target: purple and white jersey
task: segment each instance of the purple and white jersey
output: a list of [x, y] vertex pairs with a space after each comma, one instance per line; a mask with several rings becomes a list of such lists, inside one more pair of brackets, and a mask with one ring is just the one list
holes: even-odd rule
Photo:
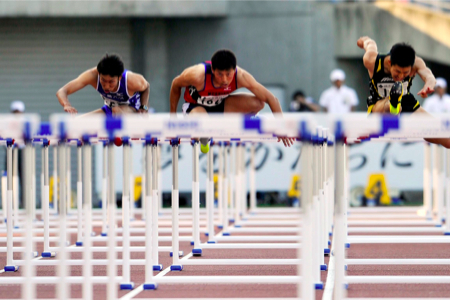
[[141, 104], [140, 100], [141, 94], [140, 92], [136, 92], [135, 94], [130, 96], [128, 93], [127, 82], [127, 76], [128, 70], [125, 69], [123, 73], [119, 82], [119, 89], [115, 92], [105, 93], [100, 83], [100, 75], [98, 75], [97, 88], [96, 90], [100, 93], [101, 96], [104, 100], [105, 104], [111, 108], [118, 105], [128, 105], [138, 110]]

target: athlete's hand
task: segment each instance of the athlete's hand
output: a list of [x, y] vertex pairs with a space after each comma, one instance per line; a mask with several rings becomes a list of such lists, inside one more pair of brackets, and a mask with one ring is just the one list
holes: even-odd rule
[[65, 106], [64, 107], [64, 111], [69, 113], [72, 114], [77, 114], [78, 112], [75, 108], [69, 105]]
[[426, 85], [418, 92], [418, 96], [419, 95], [423, 98], [427, 98], [429, 94], [433, 93], [434, 92], [434, 88], [427, 85]]
[[366, 36], [363, 36], [365, 37], [360, 37], [357, 42], [357, 46], [362, 49], [364, 49], [364, 42], [370, 37]]
[[278, 137], [278, 142], [283, 141], [284, 145], [287, 147], [288, 147], [292, 146], [294, 142], [297, 139], [293, 138], [283, 137]]
[[139, 109], [138, 113], [143, 114], [148, 114], [148, 110], [140, 109]]

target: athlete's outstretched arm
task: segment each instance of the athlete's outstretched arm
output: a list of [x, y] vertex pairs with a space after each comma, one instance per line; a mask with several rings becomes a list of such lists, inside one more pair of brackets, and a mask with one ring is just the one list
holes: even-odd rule
[[[268, 104], [272, 112], [282, 114], [282, 109], [280, 105], [279, 100], [267, 89], [263, 85], [256, 81], [256, 80], [251, 74], [240, 68], [239, 68], [237, 72], [237, 76], [238, 88], [244, 87], [251, 91], [256, 97], [258, 99], [263, 102]], [[289, 138], [280, 138], [279, 136], [278, 141], [282, 140], [285, 146], [291, 146], [295, 139]]]
[[372, 78], [376, 60], [378, 53], [376, 42], [370, 38], [366, 36], [359, 38], [357, 42], [358, 47], [365, 50], [365, 53], [363, 57], [363, 61], [364, 65], [368, 71], [370, 76], [370, 78]]
[[68, 99], [68, 96], [85, 87], [89, 84], [95, 88], [97, 83], [97, 79], [98, 73], [96, 68], [92, 69], [88, 70], [83, 73], [75, 79], [71, 81], [65, 85], [57, 91], [56, 96], [59, 102], [66, 112], [71, 113], [77, 113], [77, 110], [73, 107], [71, 105]]
[[170, 92], [170, 113], [176, 113], [177, 108], [180, 96], [181, 96], [181, 91], [183, 87], [187, 87], [191, 85], [196, 85], [197, 77], [201, 76], [200, 72], [204, 67], [199, 68], [199, 66], [197, 65], [186, 69], [179, 75], [173, 79]]
[[[129, 94], [132, 95], [137, 92], [140, 92], [141, 96], [140, 98], [141, 104], [142, 105], [148, 106], [149, 100], [150, 85], [147, 81], [142, 75], [130, 72], [129, 72], [127, 76], [127, 82]], [[146, 113], [149, 111], [140, 110], [141, 113]]]
[[283, 113], [278, 99], [267, 89], [263, 85], [256, 81], [256, 79], [249, 73], [242, 68], [238, 68], [237, 75], [238, 88], [244, 87], [251, 91], [256, 97], [258, 99], [263, 102], [268, 104], [270, 108], [273, 113]]
[[422, 98], [425, 98], [434, 91], [434, 88], [436, 84], [436, 80], [432, 72], [426, 65], [422, 58], [416, 56], [414, 67], [417, 71], [416, 71], [425, 83], [424, 86], [418, 93]]

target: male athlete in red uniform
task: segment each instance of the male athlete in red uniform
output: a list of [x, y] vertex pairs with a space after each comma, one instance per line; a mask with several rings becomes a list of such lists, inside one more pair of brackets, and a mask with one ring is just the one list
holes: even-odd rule
[[[255, 80], [253, 76], [241, 68], [237, 66], [236, 58], [233, 52], [229, 50], [218, 50], [213, 55], [211, 61], [209, 61], [189, 67], [173, 80], [170, 93], [170, 113], [176, 113], [177, 106], [181, 95], [181, 88], [185, 88], [184, 98], [186, 102], [183, 106], [183, 111], [185, 114], [208, 113], [236, 113], [255, 114], [259, 112], [267, 102], [273, 113], [283, 113], [278, 100], [273, 94], [262, 85]], [[207, 140], [201, 138], [202, 152], [207, 152], [209, 148]], [[253, 93], [238, 93], [230, 94], [238, 88], [246, 88]], [[280, 138], [286, 146], [291, 146], [294, 139]]]

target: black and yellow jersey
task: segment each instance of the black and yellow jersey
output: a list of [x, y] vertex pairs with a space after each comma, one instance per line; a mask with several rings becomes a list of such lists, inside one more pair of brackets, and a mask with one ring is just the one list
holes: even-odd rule
[[[377, 55], [377, 56], [372, 78], [370, 82], [370, 96], [372, 97], [372, 101], [376, 102], [389, 96], [390, 89], [391, 89], [395, 81], [393, 79], [391, 75], [384, 72], [384, 60], [387, 55], [381, 55]], [[413, 77], [408, 76], [402, 80], [404, 95], [409, 94], [412, 83]]]

